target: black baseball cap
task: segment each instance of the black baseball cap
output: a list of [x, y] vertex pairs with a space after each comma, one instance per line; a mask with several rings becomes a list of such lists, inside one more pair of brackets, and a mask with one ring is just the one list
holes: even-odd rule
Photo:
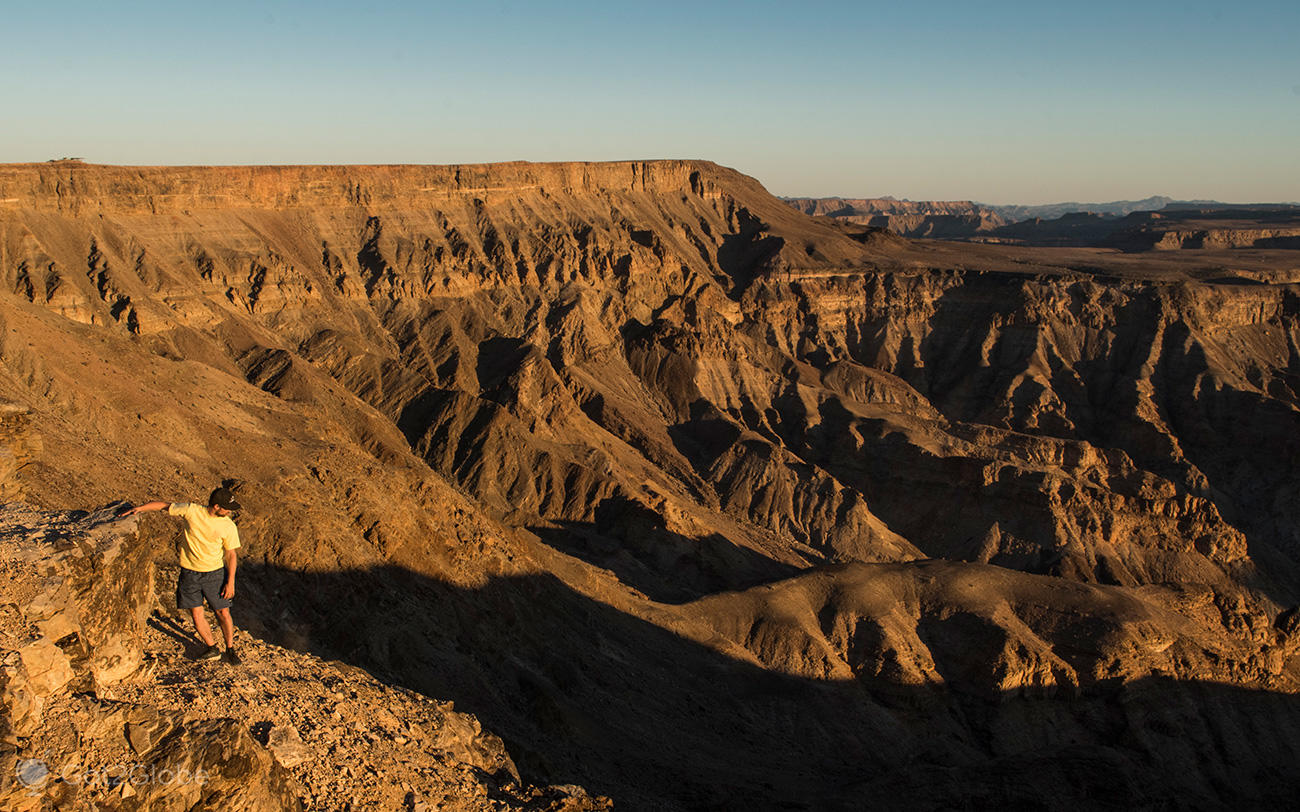
[[224, 487], [219, 487], [211, 493], [209, 500], [209, 506], [216, 506], [233, 512], [241, 509], [240, 505], [235, 499], [234, 493], [231, 489]]

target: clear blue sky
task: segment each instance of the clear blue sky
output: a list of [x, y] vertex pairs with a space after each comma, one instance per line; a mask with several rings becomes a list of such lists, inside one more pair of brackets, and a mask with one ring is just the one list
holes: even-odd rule
[[4, 46], [0, 53], [0, 161], [36, 161], [63, 156], [132, 164], [347, 163], [439, 163], [680, 157], [710, 159], [754, 175], [776, 194], [971, 199], [997, 203], [1113, 200], [1158, 194], [1240, 201], [1300, 200], [1300, 1], [1272, 2], [902, 2], [493, 2], [238, 2], [0, 2]]

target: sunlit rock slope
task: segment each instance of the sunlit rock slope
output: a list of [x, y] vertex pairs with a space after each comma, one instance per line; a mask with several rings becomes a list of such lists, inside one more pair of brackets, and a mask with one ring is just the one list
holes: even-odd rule
[[704, 161], [442, 167], [105, 167], [73, 164], [0, 166], [0, 381], [40, 431], [44, 449], [17, 472], [29, 497], [52, 506], [115, 498], [196, 497], [225, 473], [250, 480], [247, 625], [268, 640], [321, 648], [412, 689], [462, 703], [505, 741], [525, 778], [580, 785], [632, 808], [769, 805], [1053, 803], [1102, 795], [1118, 803], [1178, 797], [1195, 806], [1284, 797], [1297, 747], [1292, 606], [1299, 600], [1300, 278], [1285, 251], [1239, 259], [1195, 251], [1145, 262], [1100, 249], [1061, 251], [912, 243], [868, 227], [811, 220], [769, 195], [753, 179]]

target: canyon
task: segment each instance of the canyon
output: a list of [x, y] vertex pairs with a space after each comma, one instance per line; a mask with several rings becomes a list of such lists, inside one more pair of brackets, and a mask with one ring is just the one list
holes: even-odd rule
[[[1224, 807], [1289, 800], [1300, 746], [1300, 257], [1286, 243], [1155, 236], [1184, 250], [982, 244], [908, 239], [877, 223], [798, 210], [743, 174], [702, 160], [453, 166], [112, 167], [70, 162], [0, 166], [0, 492], [13, 510], [89, 511], [109, 503], [199, 499], [226, 475], [247, 481], [236, 623], [266, 648], [265, 663], [364, 675], [367, 696], [399, 691], [455, 705], [458, 730], [430, 798], [456, 789], [511, 809], [914, 808], [1098, 805]], [[125, 530], [145, 567], [175, 567], [167, 520], [152, 516]], [[33, 702], [7, 698], [6, 766], [35, 756]], [[122, 629], [167, 613], [165, 589], [137, 589], [101, 611]], [[279, 762], [258, 757], [266, 797], [312, 799]], [[131, 633], [117, 683], [149, 687], [143, 633]], [[71, 678], [48, 691], [50, 708], [97, 692]], [[36, 631], [5, 649], [49, 651], [62, 636]], [[220, 729], [252, 754], [251, 717]], [[153, 687], [132, 689], [138, 702], [176, 703]], [[36, 546], [85, 528], [22, 537]], [[13, 664], [5, 686], [40, 676]], [[889, 217], [967, 216], [903, 210]]]
[[1175, 201], [1166, 197], [1153, 197], [1138, 201], [1119, 201], [1103, 204], [1066, 203], [1035, 206], [993, 206], [966, 201], [901, 201], [890, 198], [785, 198], [785, 203], [806, 214], [876, 228], [906, 237], [1043, 246], [1092, 246], [1117, 248], [1131, 252], [1158, 250], [1248, 248], [1289, 249], [1300, 247], [1300, 207], [1295, 204], [1228, 204], [1215, 201]]

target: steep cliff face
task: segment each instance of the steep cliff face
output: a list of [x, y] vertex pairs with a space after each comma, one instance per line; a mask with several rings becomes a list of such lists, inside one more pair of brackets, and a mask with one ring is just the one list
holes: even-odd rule
[[1103, 243], [1129, 251], [1155, 250], [1160, 251], [1188, 249], [1197, 250], [1216, 250], [1254, 248], [1292, 249], [1300, 247], [1300, 207], [1276, 205], [1262, 208], [1231, 207], [1192, 209], [1175, 209], [1131, 215], [1119, 222]]
[[1300, 248], [1300, 228], [1244, 228], [1181, 229], [1177, 228], [1144, 229], [1122, 232], [1113, 236], [1108, 242], [1132, 249], [1168, 250], [1195, 249], [1282, 248]]
[[[906, 509], [888, 520], [915, 543], [937, 532], [988, 545], [984, 532], [996, 521], [992, 544], [1006, 531], [1021, 538], [1055, 538], [1068, 559], [1082, 543], [1093, 552], [1072, 565], [1124, 583], [1151, 580], [1153, 574], [1137, 575], [1167, 553], [1199, 551], [1224, 564], [1242, 561], [1246, 531], [1264, 554], [1294, 554], [1294, 502], [1282, 496], [1297, 487], [1297, 320], [1295, 287], [1102, 282], [1090, 277], [1017, 278], [999, 274], [951, 273], [800, 281], [797, 294], [778, 281], [752, 291], [770, 313], [779, 301], [793, 316], [774, 340], [797, 358], [801, 347], [896, 374], [926, 396], [945, 417], [968, 425], [949, 434], [975, 442], [938, 452], [945, 464], [903, 458], [863, 487], [898, 488], [896, 498], [874, 501]], [[1020, 508], [997, 517], [985, 510], [985, 527], [953, 517], [954, 511], [971, 511], [960, 494], [978, 492], [989, 495], [1015, 489]], [[1008, 522], [1042, 522], [1037, 530], [1015, 531]], [[1181, 580], [1190, 576], [1175, 568], [1153, 580]], [[1124, 560], [1147, 546], [1146, 564]], [[1038, 509], [1024, 496], [1034, 489], [1043, 495]], [[910, 472], [920, 464], [931, 468], [918, 482]], [[1277, 571], [1293, 600], [1292, 576]], [[815, 453], [816, 436], [799, 441]], [[890, 451], [870, 448], [872, 460]], [[951, 556], [952, 546], [934, 549]]]
[[[1243, 723], [1271, 705], [1224, 693], [1222, 710], [1183, 714], [1211, 684], [1266, 688], [1285, 705], [1296, 686], [1287, 607], [1300, 600], [1295, 493], [1300, 483], [1300, 291], [1285, 270], [1187, 274], [1098, 251], [1081, 257], [978, 247], [966, 255], [806, 218], [740, 174], [702, 161], [455, 167], [127, 168], [0, 166], [0, 374], [47, 439], [48, 450], [22, 471], [23, 486], [38, 500], [184, 492], [231, 473], [259, 484], [249, 504], [253, 624], [268, 639], [311, 641], [432, 695], [461, 697], [516, 749], [522, 771], [645, 804], [667, 791], [681, 805], [767, 799], [847, 805], [927, 789], [936, 804], [957, 802], [968, 784], [990, 803], [1048, 798], [1061, 779], [1085, 794], [1103, 787], [1085, 775], [1108, 764], [1129, 801], [1174, 788], [1193, 756], [1160, 754], [1163, 730]], [[1059, 715], [1073, 720], [1050, 748], [1064, 772], [1011, 789], [998, 776], [1034, 751], [1008, 741]], [[1270, 727], [1271, 750], [1196, 739], [1220, 763], [1270, 765], [1296, 743]], [[1214, 804], [1242, 776], [1225, 766], [1187, 801]], [[873, 746], [915, 723], [921, 731], [890, 755]], [[1151, 697], [1171, 684], [1180, 704], [1170, 721]], [[1286, 782], [1252, 778], [1251, 797], [1272, 798]], [[1156, 760], [1161, 778], [1146, 787], [1134, 764]], [[1107, 709], [1132, 700], [1141, 711], [1118, 724]], [[1133, 730], [1141, 746], [1117, 745], [1118, 728]], [[979, 710], [989, 699], [1015, 700], [996, 714]], [[1083, 695], [1088, 701], [1063, 711], [1056, 697]], [[940, 783], [931, 770], [963, 765]]]
[[895, 234], [915, 238], [962, 238], [993, 231], [1007, 224], [1006, 220], [990, 208], [968, 201], [913, 201], [892, 199], [788, 198], [784, 201], [797, 210], [809, 215], [830, 217], [840, 221], [884, 229]]

